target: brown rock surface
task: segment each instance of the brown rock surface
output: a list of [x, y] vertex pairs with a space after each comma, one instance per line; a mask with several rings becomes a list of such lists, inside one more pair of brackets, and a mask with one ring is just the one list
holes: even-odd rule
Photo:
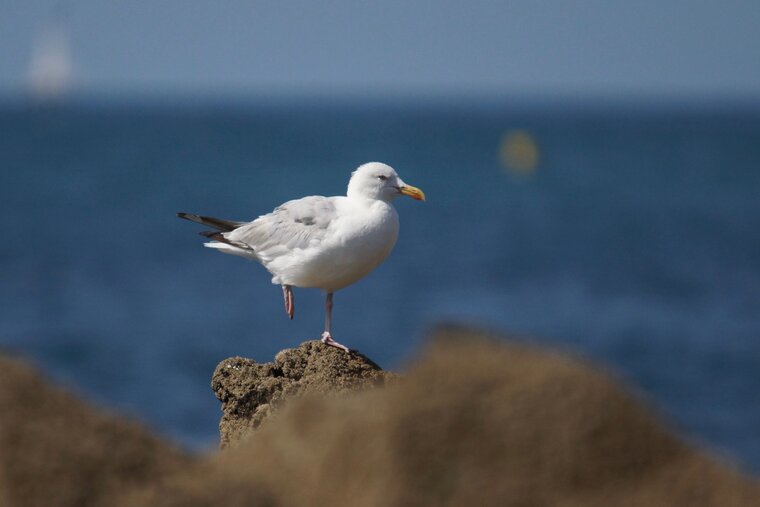
[[365, 356], [355, 353], [348, 354], [333, 347], [329, 347], [318, 341], [308, 341], [293, 349], [286, 349], [278, 353], [273, 363], [258, 363], [250, 359], [235, 357], [224, 360], [217, 367], [212, 377], [211, 387], [222, 404], [223, 415], [220, 422], [220, 446], [224, 448], [242, 441], [251, 431], [259, 427], [263, 421], [282, 405], [283, 400], [309, 394], [326, 395], [384, 385], [396, 375], [386, 372]]
[[[625, 506], [679, 505], [700, 506], [760, 506], [760, 486], [731, 467], [691, 449], [664, 427], [646, 406], [608, 377], [580, 361], [522, 346], [495, 343], [463, 330], [443, 330], [407, 376], [385, 388], [330, 397], [307, 395], [291, 401], [241, 444], [128, 499], [126, 505], [181, 506], [243, 505], [428, 506], [492, 505]], [[257, 378], [277, 377], [257, 371]]]
[[[135, 424], [99, 411], [49, 384], [32, 369], [18, 361], [0, 356], [0, 507], [31, 506], [297, 506], [306, 505], [367, 506], [551, 505], [572, 507], [677, 505], [700, 506], [760, 506], [760, 485], [727, 464], [694, 450], [661, 424], [649, 408], [612, 379], [584, 362], [554, 353], [488, 339], [481, 334], [459, 329], [444, 329], [402, 378], [381, 371], [371, 361], [310, 342], [278, 354], [274, 363], [261, 365], [235, 357], [222, 363], [215, 373], [214, 384], [241, 425], [240, 436], [269, 416], [269, 420], [230, 449], [203, 457], [188, 458]], [[383, 389], [361, 389], [374, 385], [388, 385]]]
[[170, 472], [175, 472], [189, 461], [187, 457], [136, 424], [98, 410], [42, 379], [38, 372], [16, 359], [0, 355], [0, 507], [111, 506], [114, 498], [126, 489], [155, 480]]

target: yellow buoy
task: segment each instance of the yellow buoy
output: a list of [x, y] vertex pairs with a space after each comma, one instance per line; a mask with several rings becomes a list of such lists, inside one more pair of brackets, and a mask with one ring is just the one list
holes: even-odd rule
[[502, 138], [500, 148], [500, 160], [504, 168], [509, 171], [514, 173], [527, 175], [533, 173], [537, 168], [539, 162], [540, 154], [538, 146], [532, 135], [528, 131], [517, 129], [506, 131]]

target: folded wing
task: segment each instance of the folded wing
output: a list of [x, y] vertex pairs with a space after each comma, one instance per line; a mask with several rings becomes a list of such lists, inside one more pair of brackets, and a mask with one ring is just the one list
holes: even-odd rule
[[242, 245], [254, 251], [260, 261], [267, 263], [280, 256], [319, 245], [322, 241], [336, 216], [335, 205], [331, 198], [320, 196], [311, 196], [286, 202], [271, 213], [264, 215], [249, 223], [240, 226], [229, 232], [222, 233], [222, 237], [234, 245]]

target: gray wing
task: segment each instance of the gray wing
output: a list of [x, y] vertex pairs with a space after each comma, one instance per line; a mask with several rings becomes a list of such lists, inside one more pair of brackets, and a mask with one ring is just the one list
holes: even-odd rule
[[320, 244], [328, 233], [331, 224], [337, 215], [334, 203], [331, 198], [320, 196], [311, 196], [289, 201], [276, 208], [272, 213], [263, 216], [224, 235], [230, 241], [243, 244], [253, 249], [258, 258], [266, 262], [297, 249], [305, 249]]

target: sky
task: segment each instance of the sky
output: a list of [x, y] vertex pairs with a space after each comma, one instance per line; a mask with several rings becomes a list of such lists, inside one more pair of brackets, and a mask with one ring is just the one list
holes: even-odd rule
[[421, 1], [391, 0], [368, 2], [356, 0], [263, 2], [234, 0], [199, 1], [191, 0], [4, 0], [0, 6], [0, 95], [23, 94], [29, 86], [32, 51], [56, 21], [65, 26], [71, 58], [69, 85], [76, 92], [119, 96], [134, 94], [196, 94], [216, 96], [269, 93], [288, 94], [421, 95], [432, 94], [497, 95], [513, 94], [630, 97], [665, 96], [760, 99], [760, 2], [680, 0], [640, 1]]

